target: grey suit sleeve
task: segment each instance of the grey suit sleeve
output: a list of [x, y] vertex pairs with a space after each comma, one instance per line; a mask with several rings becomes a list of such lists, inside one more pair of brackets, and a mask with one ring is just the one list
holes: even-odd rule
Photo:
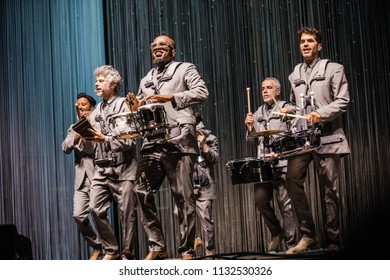
[[219, 153], [218, 148], [219, 144], [218, 140], [216, 136], [212, 134], [210, 134], [208, 138], [207, 136], [206, 142], [209, 147], [209, 150], [206, 152], [202, 150], [201, 149], [201, 154], [203, 158], [204, 158], [211, 164], [213, 164], [217, 163], [219, 157]]
[[209, 93], [204, 81], [202, 79], [194, 64], [186, 63], [188, 66], [184, 74], [184, 78], [187, 88], [186, 90], [180, 92], [174, 93], [175, 104], [175, 108], [178, 110], [185, 108], [202, 103], [206, 101]]
[[62, 149], [64, 153], [69, 154], [73, 151], [74, 147], [74, 137], [76, 133], [71, 127], [67, 130], [67, 135], [63, 142], [62, 143]]
[[330, 84], [330, 96], [326, 97], [334, 100], [326, 105], [321, 107], [316, 110], [324, 121], [331, 121], [339, 117], [342, 113], [346, 112], [350, 99], [349, 94], [348, 83], [344, 71], [344, 67], [339, 64], [334, 64], [334, 69]]

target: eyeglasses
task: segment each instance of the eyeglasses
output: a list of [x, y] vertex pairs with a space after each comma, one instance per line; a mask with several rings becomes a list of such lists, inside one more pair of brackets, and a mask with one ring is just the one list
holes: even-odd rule
[[173, 49], [173, 48], [174, 47], [169, 44], [161, 42], [156, 42], [158, 43], [152, 43], [150, 46], [151, 50], [152, 49], [156, 47], [167, 47]]

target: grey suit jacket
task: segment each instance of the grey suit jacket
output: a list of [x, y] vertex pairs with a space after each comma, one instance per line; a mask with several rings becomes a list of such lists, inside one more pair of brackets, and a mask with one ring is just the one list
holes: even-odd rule
[[94, 161], [93, 159], [94, 155], [94, 151], [92, 143], [85, 143], [82, 141], [80, 141], [74, 145], [74, 137], [76, 133], [71, 126], [67, 132], [67, 136], [62, 143], [62, 149], [64, 153], [69, 154], [74, 150], [75, 160], [75, 177], [74, 184], [75, 190], [81, 189], [85, 176], [86, 176], [92, 181], [94, 170]]
[[[109, 101], [110, 104], [106, 113], [102, 108], [102, 101], [97, 105], [88, 118], [92, 126], [103, 133], [108, 138], [108, 142], [102, 143], [93, 143], [95, 154], [95, 162], [96, 166], [94, 176], [94, 180], [103, 180], [108, 177], [111, 179], [120, 181], [127, 180], [135, 180], [135, 177], [137, 162], [135, 145], [136, 145], [135, 139], [121, 139], [112, 137], [112, 130], [109, 126], [108, 121], [110, 117], [120, 113], [130, 112], [129, 109], [125, 103], [125, 97], [114, 96]], [[98, 165], [99, 160], [112, 160], [111, 165], [104, 167]]]
[[347, 110], [350, 99], [349, 94], [348, 83], [344, 71], [343, 65], [325, 60], [320, 59], [315, 65], [307, 80], [303, 63], [297, 65], [293, 73], [288, 77], [291, 84], [291, 93], [290, 100], [296, 105], [297, 115], [302, 111], [300, 94], [308, 95], [311, 92], [313, 92], [316, 106], [314, 110], [318, 112], [323, 120], [320, 124], [325, 126], [321, 136], [340, 134], [344, 136], [344, 141], [337, 143], [322, 146], [317, 152], [323, 154], [339, 154], [344, 155], [350, 153], [350, 149], [343, 128], [342, 130], [341, 115]]
[[[254, 119], [254, 123], [252, 131], [250, 133], [259, 132], [265, 130], [265, 124], [267, 123], [271, 124], [269, 129], [274, 130], [280, 130], [287, 131], [287, 126], [286, 122], [282, 122], [279, 116], [275, 115], [271, 113], [272, 111], [279, 112], [279, 108], [288, 108], [293, 111], [295, 111], [295, 106], [289, 102], [278, 100], [277, 102], [277, 106], [273, 106], [270, 113], [267, 116], [266, 108], [266, 104], [261, 105], [255, 112], [253, 115]], [[259, 137], [257, 138], [253, 137], [249, 137], [249, 132], [247, 130], [246, 141], [249, 145], [257, 145], [260, 149], [264, 149], [264, 137]], [[287, 166], [287, 160], [279, 160], [279, 163], [274, 167], [282, 167]], [[273, 136], [274, 138], [283, 137], [283, 133], [279, 134], [274, 134]], [[265, 150], [264, 153], [270, 153], [272, 150]], [[259, 153], [257, 156], [258, 157], [262, 156]]]
[[[174, 101], [163, 103], [164, 108], [167, 116], [167, 121], [173, 128], [170, 130], [168, 143], [172, 146], [171, 152], [199, 154], [199, 150], [197, 142], [195, 126], [194, 106], [202, 103], [206, 101], [208, 97], [208, 90], [205, 84], [193, 63], [184, 63], [172, 62], [166, 66], [166, 70], [159, 79], [154, 79], [156, 68], [152, 69], [141, 81], [137, 96], [138, 99], [142, 99], [143, 97], [155, 94], [165, 95], [170, 94], [174, 94]], [[159, 144], [144, 137], [144, 139], [141, 151], [152, 147]]]
[[207, 152], [202, 150], [197, 162], [196, 163], [194, 169], [194, 190], [197, 200], [212, 200], [216, 199], [216, 187], [214, 177], [214, 167], [218, 160], [219, 156], [219, 149], [218, 151], [219, 143], [217, 137], [210, 132], [212, 131], [206, 130], [207, 132], [206, 142], [210, 149]]

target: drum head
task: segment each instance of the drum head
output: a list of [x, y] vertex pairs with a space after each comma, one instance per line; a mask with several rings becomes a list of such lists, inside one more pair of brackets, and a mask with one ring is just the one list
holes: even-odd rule
[[157, 108], [164, 108], [164, 105], [160, 103], [151, 103], [153, 104], [148, 104], [138, 107], [138, 111], [147, 110], [153, 111]]

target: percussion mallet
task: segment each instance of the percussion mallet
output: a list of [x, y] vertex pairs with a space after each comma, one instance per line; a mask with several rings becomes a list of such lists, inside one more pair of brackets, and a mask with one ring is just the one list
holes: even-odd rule
[[308, 117], [304, 116], [291, 114], [276, 112], [272, 111], [271, 113], [277, 115], [289, 117], [296, 118], [308, 119], [306, 118]]
[[275, 105], [280, 112], [281, 112], [281, 109], [277, 101], [274, 96], [272, 96], [273, 102], [274, 100]]
[[250, 89], [248, 86], [246, 89], [247, 94], [248, 106], [248, 113], [251, 113], [251, 109], [250, 96]]

